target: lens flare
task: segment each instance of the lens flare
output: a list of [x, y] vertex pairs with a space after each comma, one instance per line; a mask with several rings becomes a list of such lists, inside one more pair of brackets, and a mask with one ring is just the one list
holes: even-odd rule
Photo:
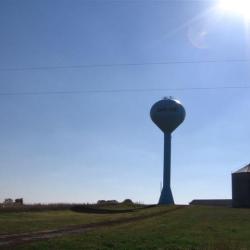
[[219, 8], [226, 12], [230, 12], [239, 14], [249, 21], [250, 21], [250, 0], [220, 0], [219, 4]]

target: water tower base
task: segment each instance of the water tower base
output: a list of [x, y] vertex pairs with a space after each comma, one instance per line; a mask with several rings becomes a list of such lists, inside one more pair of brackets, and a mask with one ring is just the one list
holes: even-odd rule
[[174, 201], [171, 189], [170, 187], [164, 187], [161, 192], [160, 198], [158, 204], [161, 205], [174, 205]]

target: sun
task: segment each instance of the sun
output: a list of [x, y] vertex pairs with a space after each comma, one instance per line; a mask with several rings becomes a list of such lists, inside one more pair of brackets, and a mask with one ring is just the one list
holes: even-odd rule
[[245, 18], [246, 19], [250, 21], [250, 0], [220, 0], [219, 4], [219, 8], [226, 12], [230, 12], [239, 14]]

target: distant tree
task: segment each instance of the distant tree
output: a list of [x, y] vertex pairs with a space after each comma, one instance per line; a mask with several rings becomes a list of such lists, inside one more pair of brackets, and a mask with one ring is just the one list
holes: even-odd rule
[[116, 200], [98, 200], [97, 204], [117, 204], [120, 203]]
[[104, 200], [99, 200], [98, 199], [97, 204], [105, 204], [107, 202]]
[[22, 205], [23, 205], [23, 198], [18, 198], [20, 199], [15, 199], [15, 204]]
[[10, 205], [13, 204], [13, 199], [8, 198], [4, 200], [4, 204], [6, 205]]
[[106, 203], [111, 204], [117, 204], [120, 203], [116, 200], [107, 200]]
[[130, 199], [126, 199], [121, 203], [128, 204], [133, 204], [133, 201]]

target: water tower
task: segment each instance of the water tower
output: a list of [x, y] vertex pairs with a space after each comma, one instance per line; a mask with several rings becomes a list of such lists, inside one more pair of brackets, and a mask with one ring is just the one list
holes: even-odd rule
[[159, 204], [163, 204], [167, 205], [174, 204], [173, 196], [170, 185], [170, 180], [171, 158], [171, 133], [184, 121], [185, 117], [185, 109], [178, 100], [173, 99], [171, 98], [165, 98], [155, 103], [152, 107], [150, 113], [151, 118], [154, 123], [161, 129], [164, 134], [164, 160], [163, 183], [163, 187], [161, 191], [160, 199], [159, 200]]

